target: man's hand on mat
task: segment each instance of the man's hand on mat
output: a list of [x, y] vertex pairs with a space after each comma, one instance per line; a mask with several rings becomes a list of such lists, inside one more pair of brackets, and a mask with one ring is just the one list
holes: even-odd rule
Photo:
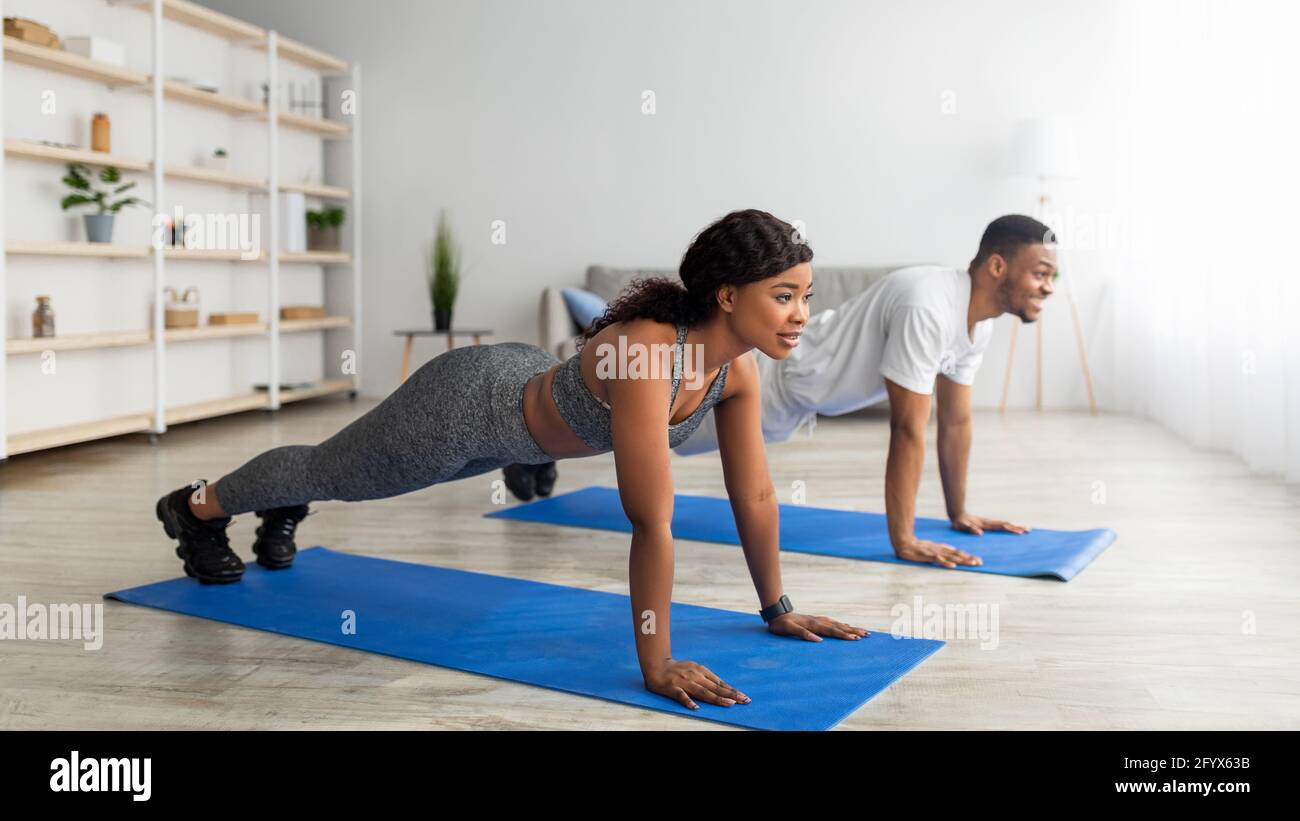
[[977, 516], [968, 513], [964, 513], [952, 520], [952, 528], [976, 535], [982, 535], [986, 531], [1005, 531], [1019, 535], [1029, 532], [1032, 528], [1000, 520]]
[[953, 568], [959, 565], [978, 566], [983, 563], [979, 557], [945, 544], [913, 538], [895, 546], [895, 553], [899, 558], [912, 561], [934, 563], [947, 568]]
[[730, 707], [737, 703], [746, 704], [750, 702], [749, 697], [728, 685], [707, 668], [693, 661], [670, 659], [664, 660], [656, 667], [647, 672], [644, 677], [646, 689], [677, 701], [691, 709], [698, 709], [698, 705], [692, 698], [725, 707]]
[[790, 612], [777, 617], [768, 622], [769, 632], [779, 635], [795, 636], [810, 641], [821, 641], [820, 636], [829, 636], [849, 640], [855, 640], [870, 634], [865, 629], [848, 625], [823, 616], [811, 616]]

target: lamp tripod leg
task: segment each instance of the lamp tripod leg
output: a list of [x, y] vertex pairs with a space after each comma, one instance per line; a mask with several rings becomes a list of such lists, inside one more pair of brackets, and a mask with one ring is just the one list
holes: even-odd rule
[[999, 410], [1000, 414], [1005, 414], [1008, 400], [1009, 386], [1011, 377], [1017, 339], [1018, 333], [1019, 323], [1013, 323], [1007, 362], [1006, 366]]
[[1098, 411], [1094, 393], [1094, 388], [1086, 353], [1086, 345], [1077, 308], [1071, 294], [1070, 304], [1077, 344], [1083, 373], [1087, 389], [1090, 411], [1093, 416], [1097, 415]]

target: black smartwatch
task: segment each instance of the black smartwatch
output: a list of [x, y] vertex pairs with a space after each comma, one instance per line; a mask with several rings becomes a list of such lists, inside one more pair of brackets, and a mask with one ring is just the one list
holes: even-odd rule
[[759, 611], [759, 614], [766, 623], [777, 617], [793, 611], [794, 609], [788, 597], [783, 594], [777, 602]]

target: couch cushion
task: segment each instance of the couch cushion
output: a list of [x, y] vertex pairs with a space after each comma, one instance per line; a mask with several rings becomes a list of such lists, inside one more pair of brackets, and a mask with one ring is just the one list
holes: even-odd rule
[[570, 316], [578, 328], [584, 330], [604, 314], [607, 307], [607, 301], [599, 296], [589, 291], [575, 288], [563, 288], [561, 292]]

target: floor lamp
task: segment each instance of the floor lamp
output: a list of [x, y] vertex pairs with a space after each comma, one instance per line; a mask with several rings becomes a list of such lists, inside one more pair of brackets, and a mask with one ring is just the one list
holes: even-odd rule
[[[1049, 181], [1076, 177], [1076, 154], [1073, 133], [1069, 123], [1059, 119], [1031, 119], [1018, 122], [1011, 154], [1011, 170], [1014, 175], [1036, 178], [1039, 183], [1039, 196], [1034, 216], [1042, 221], [1047, 215]], [[1065, 280], [1067, 300], [1070, 306], [1078, 351], [1088, 394], [1090, 412], [1096, 416], [1097, 408], [1082, 328], [1068, 275]], [[1042, 411], [1042, 345], [1044, 320], [1040, 317], [1036, 324], [1035, 408]], [[1012, 329], [1000, 405], [1000, 414], [1006, 411], [1018, 333], [1020, 323], [1014, 323]]]

